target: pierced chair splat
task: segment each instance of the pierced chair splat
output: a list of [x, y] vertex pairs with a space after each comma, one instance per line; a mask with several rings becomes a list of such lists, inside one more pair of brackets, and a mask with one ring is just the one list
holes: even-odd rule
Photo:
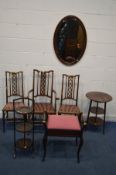
[[[11, 119], [12, 121], [13, 117], [9, 117], [9, 112], [13, 112], [14, 111], [13, 106], [13, 100], [18, 97], [22, 97], [23, 99], [24, 94], [23, 79], [23, 72], [21, 71], [17, 72], [13, 72], [7, 71], [5, 72], [6, 90], [6, 103], [3, 108], [2, 111], [3, 128], [3, 132], [5, 132], [5, 123], [6, 119], [9, 120]], [[23, 102], [24, 101], [16, 103], [16, 105], [17, 107], [22, 106]]]
[[44, 115], [43, 115], [45, 111], [49, 114], [55, 114], [56, 112], [56, 93], [53, 88], [54, 75], [54, 71], [53, 70], [45, 71], [41, 71], [34, 69], [33, 72], [33, 86], [32, 90], [29, 91], [29, 97], [32, 92], [32, 97], [35, 102], [34, 105], [34, 116], [36, 116], [37, 120], [40, 119], [41, 113], [43, 118]]
[[58, 112], [59, 116], [61, 114], [70, 114], [77, 115], [81, 112], [80, 111], [78, 104], [78, 97], [79, 85], [79, 81], [80, 75], [69, 75], [63, 74], [62, 77], [62, 82], [61, 95], [60, 106]]

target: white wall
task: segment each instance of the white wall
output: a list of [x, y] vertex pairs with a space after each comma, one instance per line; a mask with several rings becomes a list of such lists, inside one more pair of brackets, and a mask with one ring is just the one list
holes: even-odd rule
[[[89, 102], [85, 95], [89, 91], [94, 90], [103, 91], [109, 93], [113, 98], [112, 102], [108, 103], [107, 108], [107, 119], [116, 119], [116, 50], [116, 0], [48, 0], [0, 0], [0, 112], [5, 102], [5, 70], [14, 71], [23, 70], [24, 72], [25, 86], [26, 92], [31, 88], [32, 84], [32, 70], [35, 68], [42, 70], [54, 69], [55, 73], [55, 77], [54, 82], [57, 93], [60, 98], [61, 81], [61, 77], [62, 73], [80, 74], [79, 104], [82, 111], [87, 115], [88, 107]], [[80, 62], [72, 66], [66, 66], [59, 62], [54, 52], [53, 45], [53, 36], [56, 26], [61, 19], [68, 15], [74, 15], [80, 18], [83, 22], [85, 26], [87, 33], [87, 47], [83, 57]]]

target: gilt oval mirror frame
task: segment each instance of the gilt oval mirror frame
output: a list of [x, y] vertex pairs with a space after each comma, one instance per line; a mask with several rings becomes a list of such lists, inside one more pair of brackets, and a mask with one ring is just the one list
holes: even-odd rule
[[87, 38], [86, 31], [84, 26], [82, 22], [79, 18], [75, 16], [70, 15], [65, 17], [58, 23], [58, 24], [54, 33], [53, 43], [55, 52], [57, 57], [60, 61], [61, 62], [66, 65], [73, 65], [80, 61], [84, 53], [86, 48]]

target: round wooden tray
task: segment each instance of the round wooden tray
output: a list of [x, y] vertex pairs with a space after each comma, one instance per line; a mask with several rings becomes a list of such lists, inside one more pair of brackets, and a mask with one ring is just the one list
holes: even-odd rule
[[24, 132], [22, 133], [26, 132], [30, 132], [28, 131], [32, 130], [33, 126], [31, 123], [25, 122], [27, 123], [23, 123], [17, 124], [16, 129], [18, 132]]
[[22, 115], [28, 114], [32, 112], [32, 108], [28, 106], [22, 106], [24, 107], [20, 107], [16, 108], [16, 112], [20, 114], [24, 114]]
[[[98, 107], [97, 111], [97, 115], [98, 114], [104, 114], [104, 109], [100, 107]], [[96, 114], [96, 107], [94, 106], [92, 107], [91, 108], [91, 113], [92, 113]]]
[[31, 139], [27, 139], [27, 137], [24, 141], [24, 138], [20, 138], [22, 139], [18, 139], [16, 142], [16, 147], [22, 149], [27, 149], [31, 147], [32, 145], [32, 140]]
[[102, 119], [98, 117], [96, 118], [94, 117], [90, 117], [88, 122], [90, 122], [88, 123], [95, 126], [99, 126], [103, 125], [103, 120]]

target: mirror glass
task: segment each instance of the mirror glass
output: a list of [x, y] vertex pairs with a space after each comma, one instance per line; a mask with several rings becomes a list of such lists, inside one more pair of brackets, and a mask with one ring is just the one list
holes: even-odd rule
[[71, 15], [63, 18], [58, 24], [54, 33], [53, 44], [54, 44], [54, 48], [56, 55], [61, 62], [66, 65], [72, 65], [78, 62], [82, 57], [84, 53], [86, 47], [87, 39], [86, 31], [84, 26], [81, 20], [75, 16], [71, 16]]

